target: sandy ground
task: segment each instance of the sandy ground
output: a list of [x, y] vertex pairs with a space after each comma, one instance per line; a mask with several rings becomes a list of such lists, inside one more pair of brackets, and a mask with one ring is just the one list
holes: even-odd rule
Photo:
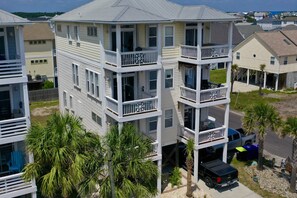
[[31, 111], [31, 114], [34, 116], [46, 116], [50, 115], [54, 112], [59, 110], [59, 107], [57, 106], [51, 106], [49, 107], [45, 107], [35, 108], [35, 109]]
[[281, 117], [285, 119], [286, 118], [292, 116], [297, 116], [297, 94], [269, 94], [266, 96], [271, 97], [281, 98], [281, 100], [280, 102], [272, 103], [272, 104], [276, 109], [277, 107], [278, 112], [280, 113]]

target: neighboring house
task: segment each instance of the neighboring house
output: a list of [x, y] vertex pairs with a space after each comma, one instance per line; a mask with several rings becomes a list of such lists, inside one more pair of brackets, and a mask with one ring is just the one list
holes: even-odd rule
[[236, 24], [236, 27], [243, 38], [244, 39], [246, 39], [251, 35], [256, 32], [261, 32], [264, 30], [258, 25], [246, 24], [242, 24], [242, 23], [240, 24]]
[[[183, 6], [164, 0], [132, 0], [104, 0], [102, 1], [93, 1], [81, 7], [54, 18], [56, 38], [59, 83], [60, 111], [66, 113], [72, 113], [81, 119], [88, 130], [92, 130], [101, 135], [105, 135], [111, 125], [117, 125], [121, 131], [124, 123], [133, 123], [142, 134], [152, 139], [154, 150], [151, 159], [157, 163], [161, 173], [162, 164], [162, 146], [174, 145], [181, 141], [186, 143], [189, 138], [195, 139], [194, 163], [194, 177], [198, 180], [198, 150], [217, 144], [225, 144], [223, 158], [226, 162], [227, 151], [230, 93], [230, 82], [232, 55], [232, 41], [233, 23], [237, 18], [205, 6]], [[210, 63], [227, 62], [227, 86], [218, 85], [210, 82]], [[226, 39], [224, 45], [213, 43], [211, 39], [211, 28], [214, 23], [223, 23], [228, 25], [228, 31], [223, 34]], [[219, 105], [225, 108], [225, 116], [224, 123], [215, 123], [213, 119], [209, 119], [208, 108]], [[161, 177], [158, 181], [158, 189], [161, 190]]]
[[260, 64], [265, 64], [266, 66], [264, 76], [264, 88], [268, 87], [276, 90], [286, 88], [292, 88], [297, 85], [297, 30], [282, 30], [284, 31], [261, 32], [257, 32], [238, 45], [234, 50], [233, 55], [233, 63], [238, 64], [240, 71], [238, 78], [242, 80], [246, 80], [247, 84], [253, 83], [258, 85], [260, 72]]
[[23, 26], [28, 24], [30, 22], [17, 16], [16, 16], [2, 10], [0, 10], [0, 198], [12, 197], [29, 196], [36, 198], [36, 188], [35, 181], [25, 182], [22, 178], [22, 170], [25, 164], [29, 162], [33, 162], [32, 156], [26, 153], [25, 140], [26, 135], [30, 126], [30, 118], [27, 83], [27, 78], [25, 64], [24, 44], [23, 37]]
[[288, 16], [290, 17], [285, 17], [282, 19], [282, 23], [281, 26], [283, 27], [289, 25], [293, 25], [297, 26], [297, 16]]
[[257, 21], [257, 25], [258, 25], [265, 31], [273, 30], [274, 29], [278, 28], [282, 26], [282, 21], [278, 19], [267, 17], [265, 18], [264, 18], [261, 20]]
[[31, 76], [33, 80], [41, 80], [38, 76], [45, 80], [49, 80], [54, 82], [58, 79], [55, 79], [56, 62], [55, 43], [54, 33], [52, 31], [49, 25], [49, 22], [35, 22], [32, 25], [24, 27], [25, 52], [27, 69], [27, 74]]
[[261, 20], [268, 15], [267, 14], [266, 12], [255, 12], [254, 15], [255, 20], [257, 21]]

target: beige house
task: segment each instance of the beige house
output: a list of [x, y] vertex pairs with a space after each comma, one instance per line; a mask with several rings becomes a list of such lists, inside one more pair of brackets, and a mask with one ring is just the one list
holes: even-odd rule
[[238, 65], [240, 69], [238, 79], [244, 81], [248, 84], [259, 84], [260, 68], [260, 64], [265, 64], [266, 66], [264, 72], [264, 80], [263, 87], [272, 88], [276, 90], [286, 88], [296, 88], [297, 84], [297, 30], [281, 30], [283, 31], [267, 32], [258, 32], [253, 34], [237, 46], [235, 48], [233, 54], [233, 63]]
[[36, 78], [37, 75], [41, 76], [43, 79], [47, 79], [54, 82], [55, 74], [56, 57], [55, 50], [55, 41], [54, 34], [51, 29], [48, 22], [35, 22], [33, 25], [27, 26], [24, 29], [25, 52], [27, 69], [27, 75], [31, 75], [32, 79], [37, 80], [41, 80]]
[[[205, 6], [183, 6], [164, 0], [129, 0], [104, 0], [102, 1], [93, 1], [81, 7], [54, 18], [56, 38], [59, 81], [60, 111], [74, 114], [80, 117], [87, 129], [94, 131], [101, 135], [105, 134], [111, 125], [118, 125], [120, 131], [124, 123], [133, 123], [141, 133], [151, 139], [154, 150], [154, 154], [149, 158], [157, 163], [161, 173], [163, 156], [162, 148], [168, 146], [174, 146], [180, 142], [186, 143], [190, 137], [195, 140], [195, 152], [194, 177], [198, 180], [198, 150], [218, 144], [224, 144], [224, 151], [223, 160], [226, 161], [227, 152], [230, 92], [230, 79], [232, 56], [232, 41], [233, 23], [237, 18]], [[211, 83], [209, 79], [210, 65], [222, 62], [227, 62], [227, 86]], [[212, 26], [218, 23], [226, 25], [228, 30], [222, 34], [226, 43], [215, 43], [211, 37]], [[223, 123], [218, 123], [213, 119], [209, 117], [209, 108], [218, 105], [225, 108], [225, 118]], [[158, 178], [158, 189], [161, 190], [161, 178]]]

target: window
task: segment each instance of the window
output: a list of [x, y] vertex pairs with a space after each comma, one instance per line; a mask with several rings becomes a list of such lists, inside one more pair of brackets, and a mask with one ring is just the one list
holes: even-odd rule
[[165, 26], [165, 40], [164, 38], [165, 42], [164, 45], [165, 47], [169, 47], [174, 46], [174, 30], [173, 26]]
[[152, 90], [156, 90], [157, 84], [157, 71], [150, 71], [149, 76], [149, 89]]
[[100, 84], [99, 86], [100, 80], [100, 74], [89, 70], [86, 70], [86, 89], [88, 93], [89, 94], [97, 98], [100, 98]]
[[87, 27], [87, 35], [90, 36], [97, 37], [97, 28], [95, 27]]
[[70, 39], [71, 39], [70, 28], [69, 24], [68, 26], [67, 24], [67, 38]]
[[173, 69], [166, 69], [165, 72], [165, 88], [169, 88], [173, 87]]
[[32, 45], [33, 43], [33, 41], [30, 41], [29, 44]]
[[57, 32], [62, 32], [62, 28], [61, 25], [57, 25]]
[[73, 108], [73, 96], [69, 96], [69, 102], [70, 108]]
[[284, 65], [287, 65], [288, 63], [288, 57], [284, 57]]
[[151, 47], [157, 47], [157, 27], [155, 26], [149, 26], [148, 31], [148, 46]]
[[149, 131], [152, 132], [156, 131], [157, 129], [157, 119], [158, 121], [157, 117], [151, 117], [153, 118], [149, 118]]
[[79, 38], [79, 27], [78, 26], [74, 26], [74, 30], [75, 40], [77, 41], [81, 40]]
[[73, 81], [74, 85], [79, 86], [79, 76], [78, 69], [78, 65], [74, 64], [72, 64], [72, 69]]
[[171, 109], [167, 110], [165, 110], [165, 128], [172, 127], [173, 125], [173, 110]]
[[271, 65], [274, 65], [275, 63], [275, 57], [271, 57], [270, 62]]
[[34, 60], [31, 60], [31, 64], [34, 64]]
[[65, 91], [63, 91], [63, 103], [64, 107], [67, 107], [67, 92]]
[[236, 52], [236, 59], [239, 60], [240, 60], [240, 52]]
[[45, 63], [47, 63], [47, 60], [45, 59], [42, 61]]
[[93, 112], [92, 113], [92, 120], [98, 124], [98, 125], [102, 126], [102, 121], [101, 117], [96, 114]]
[[34, 41], [30, 41], [29, 44], [32, 45], [42, 44], [46, 44], [46, 40], [36, 40]]

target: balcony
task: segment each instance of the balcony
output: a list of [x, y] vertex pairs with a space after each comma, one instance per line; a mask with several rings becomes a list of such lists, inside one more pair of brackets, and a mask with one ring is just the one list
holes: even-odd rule
[[[152, 98], [150, 98], [135, 100], [123, 102], [122, 109], [123, 107], [123, 116], [129, 116], [134, 115], [151, 112], [156, 111], [157, 111], [158, 105], [158, 98], [156, 97]], [[107, 109], [117, 115], [119, 115], [118, 108], [118, 101], [108, 96], [106, 96], [107, 104]]]
[[132, 52], [122, 52], [118, 53], [114, 51], [106, 50], [105, 51], [105, 60], [107, 64], [117, 67], [128, 67], [143, 66], [148, 65], [157, 64], [158, 56], [158, 52], [155, 50], [134, 51]]
[[[218, 127], [216, 128], [204, 130], [199, 132], [199, 136], [198, 141], [200, 145], [203, 144], [214, 142], [220, 140], [222, 140], [224, 137], [225, 127]], [[182, 126], [180, 126], [179, 135], [182, 138], [187, 140], [190, 139], [195, 139], [195, 131], [186, 127]]]
[[[215, 101], [225, 99], [227, 98], [227, 89], [229, 88], [222, 85], [219, 86], [221, 87], [212, 88], [216, 86], [210, 86], [210, 88], [203, 90], [200, 91], [200, 103], [212, 102]], [[180, 97], [189, 101], [196, 103], [197, 100], [196, 95], [196, 91], [197, 90], [182, 86], [180, 88]]]
[[20, 117], [22, 118], [9, 119], [0, 121], [0, 144], [5, 144], [5, 143], [17, 141], [24, 140], [28, 130], [26, 117]]
[[[208, 45], [204, 45], [201, 49], [201, 60], [214, 59], [220, 58], [224, 58], [228, 57], [229, 49], [228, 45], [222, 45], [206, 44]], [[181, 58], [197, 60], [198, 54], [197, 46], [195, 46], [181, 45]], [[199, 57], [198, 60], [200, 59]]]
[[36, 191], [36, 187], [34, 186], [32, 182], [25, 182], [22, 178], [22, 174], [24, 173], [16, 173], [18, 174], [7, 175], [9, 176], [0, 177], [0, 198], [11, 197], [19, 196], [31, 193]]
[[11, 78], [23, 77], [23, 68], [21, 62], [21, 60], [3, 60], [5, 61], [0, 61], [0, 80], [4, 79]]

